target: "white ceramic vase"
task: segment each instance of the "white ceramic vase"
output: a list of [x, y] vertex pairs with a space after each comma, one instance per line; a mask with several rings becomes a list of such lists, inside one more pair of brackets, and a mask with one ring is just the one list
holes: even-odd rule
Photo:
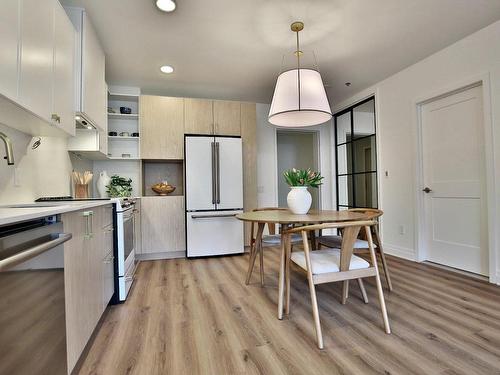
[[308, 190], [306, 186], [292, 186], [290, 191], [287, 196], [287, 201], [288, 207], [292, 213], [297, 214], [306, 214], [309, 210], [311, 206], [312, 202], [312, 197]]
[[107, 190], [106, 186], [111, 182], [111, 178], [108, 176], [107, 171], [104, 171], [100, 172], [99, 177], [96, 182], [96, 187], [99, 194], [100, 198], [107, 198], [108, 196]]

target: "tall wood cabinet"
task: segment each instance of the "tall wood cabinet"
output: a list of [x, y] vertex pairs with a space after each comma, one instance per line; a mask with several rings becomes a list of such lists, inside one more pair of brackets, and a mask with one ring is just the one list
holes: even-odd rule
[[139, 116], [140, 136], [141, 159], [183, 159], [184, 111], [184, 99], [170, 97], [141, 95], [140, 100], [140, 112]]
[[[241, 132], [243, 148], [243, 169], [244, 183], [243, 187], [244, 197], [244, 210], [247, 211], [257, 208], [257, 145], [256, 110], [256, 103], [241, 103]], [[250, 223], [245, 223], [245, 244], [250, 246]]]

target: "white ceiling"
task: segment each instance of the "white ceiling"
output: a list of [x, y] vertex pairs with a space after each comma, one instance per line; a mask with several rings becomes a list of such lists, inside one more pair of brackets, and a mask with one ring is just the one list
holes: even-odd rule
[[[276, 76], [279, 72], [283, 55], [294, 51], [295, 38], [289, 27], [292, 21], [301, 20], [306, 24], [301, 36], [302, 50], [315, 52], [331, 101], [339, 101], [387, 77], [474, 32], [500, 19], [500, 1], [494, 0], [242, 0], [177, 0], [177, 10], [169, 14], [158, 11], [153, 0], [61, 0], [63, 4], [81, 6], [87, 9], [105, 50], [107, 59], [106, 78], [109, 84], [140, 86], [144, 93], [178, 96], [244, 100], [270, 103]], [[166, 63], [176, 68], [174, 74], [166, 75], [159, 72], [159, 67]], [[344, 82], [352, 82], [350, 87], [345, 87]]]

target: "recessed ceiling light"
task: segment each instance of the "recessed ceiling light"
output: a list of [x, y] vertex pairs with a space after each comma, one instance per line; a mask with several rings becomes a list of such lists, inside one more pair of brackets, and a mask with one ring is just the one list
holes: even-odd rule
[[156, 5], [161, 11], [168, 12], [173, 12], [176, 8], [176, 4], [174, 0], [156, 0]]
[[173, 73], [174, 69], [174, 68], [168, 65], [165, 65], [160, 67], [161, 72], [168, 74]]
[[87, 129], [92, 130], [93, 128], [93, 127], [89, 125], [88, 124]]

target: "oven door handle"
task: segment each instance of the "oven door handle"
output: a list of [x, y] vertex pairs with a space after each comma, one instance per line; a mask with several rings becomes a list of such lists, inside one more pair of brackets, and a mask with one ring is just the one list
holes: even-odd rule
[[[14, 254], [4, 259], [0, 260], [0, 271], [8, 269], [23, 262], [33, 258], [66, 242], [72, 238], [72, 233], [57, 233], [42, 237], [38, 239], [30, 241], [10, 249], [4, 249], [5, 252]], [[40, 240], [50, 238], [50, 240], [42, 243], [38, 243]], [[24, 246], [30, 246], [26, 249], [23, 249]]]
[[134, 218], [134, 215], [132, 214], [128, 215], [124, 215], [123, 217], [123, 221], [124, 223], [129, 221], [130, 220]]

